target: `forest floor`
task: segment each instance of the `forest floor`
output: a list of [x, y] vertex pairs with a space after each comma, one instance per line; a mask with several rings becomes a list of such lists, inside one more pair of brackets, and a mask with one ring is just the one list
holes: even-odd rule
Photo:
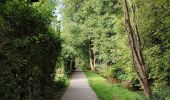
[[98, 100], [98, 98], [95, 93], [91, 88], [88, 83], [87, 79], [83, 71], [79, 70], [78, 70], [74, 72], [73, 72], [70, 82], [70, 84], [66, 91], [62, 97], [61, 100]]

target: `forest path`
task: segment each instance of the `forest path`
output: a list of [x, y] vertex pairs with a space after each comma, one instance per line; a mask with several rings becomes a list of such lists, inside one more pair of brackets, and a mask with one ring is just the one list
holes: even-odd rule
[[87, 79], [84, 73], [84, 72], [79, 69], [74, 72], [73, 73], [71, 79], [70, 84], [66, 91], [61, 100], [98, 100], [98, 98], [95, 93], [91, 88], [88, 83]]

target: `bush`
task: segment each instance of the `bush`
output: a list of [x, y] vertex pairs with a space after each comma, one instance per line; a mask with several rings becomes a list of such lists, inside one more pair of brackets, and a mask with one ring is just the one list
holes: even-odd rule
[[55, 88], [53, 88], [54, 84], [54, 80], [56, 63], [58, 63], [58, 57], [60, 56], [61, 46], [61, 42], [59, 32], [55, 32], [49, 28], [52, 16], [52, 10], [47, 9], [47, 12], [45, 11], [27, 4], [25, 1], [19, 0], [9, 1], [7, 0], [5, 3], [0, 5], [1, 16], [0, 20], [4, 20], [3, 21], [0, 26], [0, 40], [2, 40], [0, 43], [0, 74], [1, 72], [0, 81], [0, 99], [5, 100], [16, 100], [14, 99], [27, 100], [29, 99], [34, 100], [51, 99], [53, 100]]
[[155, 88], [153, 92], [154, 98], [154, 100], [170, 100], [170, 88], [167, 86], [162, 88], [156, 89]]
[[120, 67], [116, 67], [116, 65], [111, 66], [101, 65], [97, 67], [97, 72], [102, 76], [106, 78], [113, 77], [120, 80], [126, 80], [127, 78], [127, 73], [123, 70], [124, 69]]

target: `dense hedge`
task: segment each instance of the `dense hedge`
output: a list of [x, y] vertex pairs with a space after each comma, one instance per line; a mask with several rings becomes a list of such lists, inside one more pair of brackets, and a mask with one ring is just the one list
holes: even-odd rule
[[54, 80], [56, 63], [57, 63], [57, 59], [60, 55], [61, 47], [61, 42], [59, 32], [55, 32], [49, 27], [52, 20], [52, 16], [53, 12], [50, 8], [45, 10], [41, 7], [37, 7], [27, 4], [27, 2], [20, 0], [10, 1], [10, 0], [0, 4], [0, 13], [1, 11], [0, 20], [0, 74], [1, 72], [0, 79], [0, 99], [5, 100], [45, 100], [54, 100], [54, 96], [55, 94], [54, 90], [55, 84]]

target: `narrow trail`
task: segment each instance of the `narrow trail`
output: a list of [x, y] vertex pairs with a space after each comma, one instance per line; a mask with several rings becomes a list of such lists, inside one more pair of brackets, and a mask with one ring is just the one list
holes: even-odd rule
[[83, 71], [79, 70], [78, 70], [74, 72], [73, 73], [71, 79], [70, 84], [66, 91], [61, 100], [98, 100], [98, 98], [95, 93], [91, 88], [88, 83], [87, 79]]

